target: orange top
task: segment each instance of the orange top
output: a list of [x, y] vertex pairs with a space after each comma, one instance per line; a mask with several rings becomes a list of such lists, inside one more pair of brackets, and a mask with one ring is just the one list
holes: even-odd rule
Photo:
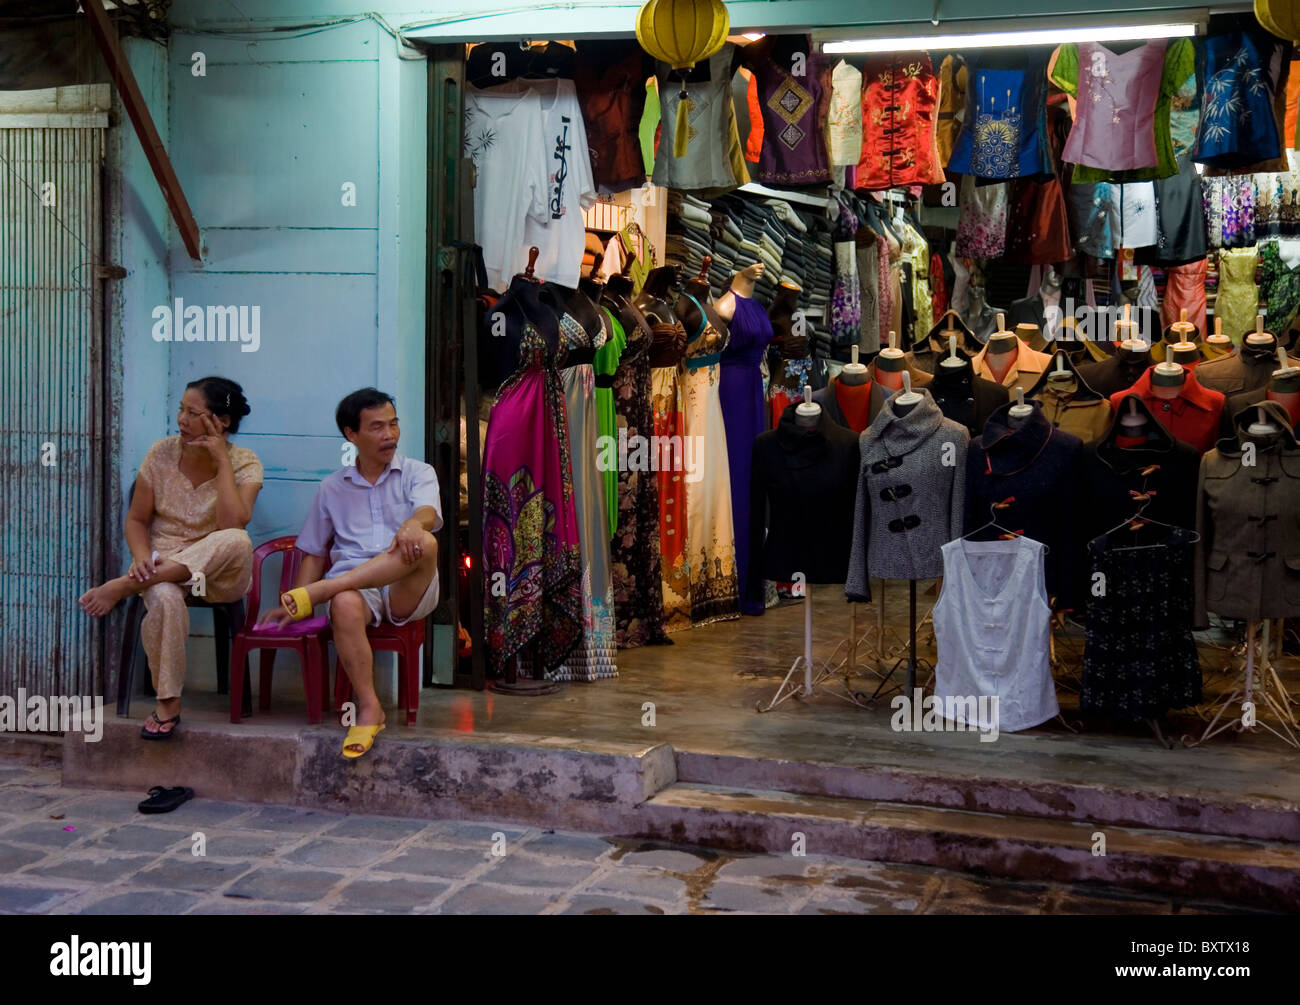
[[836, 387], [836, 399], [851, 429], [858, 434], [863, 433], [870, 423], [870, 407], [872, 383], [870, 380], [860, 385], [850, 385], [838, 380], [834, 383]]

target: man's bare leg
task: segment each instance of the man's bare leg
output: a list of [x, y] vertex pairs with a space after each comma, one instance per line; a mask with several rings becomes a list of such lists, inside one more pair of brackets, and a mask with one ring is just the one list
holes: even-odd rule
[[[406, 610], [413, 611], [436, 569], [437, 542], [432, 533], [424, 532], [421, 544], [421, 561], [409, 565], [404, 562], [400, 552], [391, 550], [378, 555], [359, 566], [337, 577], [319, 580], [305, 587], [313, 607], [327, 600], [331, 600], [343, 591], [357, 591], [367, 588], [380, 588], [391, 585], [390, 601], [397, 615], [395, 600], [399, 597], [406, 599], [418, 583], [405, 584], [408, 578], [420, 579], [419, 588]], [[290, 600], [288, 608], [296, 606]]]
[[370, 613], [366, 603], [358, 592], [350, 590], [336, 594], [331, 600], [330, 615], [334, 642], [339, 658], [352, 686], [353, 698], [357, 707], [356, 725], [376, 725], [385, 721], [385, 716], [374, 687], [373, 654], [366, 636]]
[[156, 565], [154, 574], [142, 582], [125, 575], [114, 578], [97, 587], [89, 589], [79, 597], [78, 602], [87, 613], [97, 617], [104, 616], [126, 597], [143, 592], [153, 585], [163, 582], [183, 583], [192, 578], [191, 572], [185, 565], [169, 560], [162, 560]]

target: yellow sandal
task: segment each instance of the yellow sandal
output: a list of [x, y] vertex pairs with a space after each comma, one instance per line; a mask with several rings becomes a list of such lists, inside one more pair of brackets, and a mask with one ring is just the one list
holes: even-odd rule
[[[281, 594], [281, 603], [285, 611], [290, 614], [291, 621], [299, 621], [310, 617], [313, 611], [313, 606], [306, 588], [295, 588]], [[295, 610], [291, 611], [286, 599], [292, 602]]]
[[[350, 726], [343, 744], [342, 753], [345, 758], [354, 759], [361, 757], [370, 750], [378, 733], [385, 729], [386, 723], [382, 723], [375, 725], [356, 725]], [[364, 747], [359, 753], [347, 749], [355, 745]]]

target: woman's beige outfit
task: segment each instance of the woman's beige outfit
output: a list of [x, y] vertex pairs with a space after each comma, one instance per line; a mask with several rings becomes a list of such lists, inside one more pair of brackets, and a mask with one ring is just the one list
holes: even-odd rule
[[[185, 672], [185, 647], [190, 628], [186, 597], [202, 584], [202, 598], [212, 603], [233, 602], [246, 594], [251, 584], [253, 550], [250, 537], [244, 529], [219, 529], [217, 519], [217, 480], [216, 476], [195, 487], [180, 469], [181, 439], [179, 435], [158, 440], [149, 450], [140, 468], [140, 477], [151, 486], [154, 498], [154, 516], [149, 529], [149, 546], [163, 558], [185, 565], [192, 575], [189, 583], [157, 583], [142, 592], [147, 611], [142, 623], [142, 638], [158, 700], [169, 700], [181, 696]], [[262, 484], [264, 468], [252, 450], [227, 444], [236, 485]]]

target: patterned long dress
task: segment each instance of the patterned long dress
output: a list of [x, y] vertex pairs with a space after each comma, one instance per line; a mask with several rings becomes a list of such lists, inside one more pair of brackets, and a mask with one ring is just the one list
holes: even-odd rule
[[[620, 322], [608, 309], [602, 307], [601, 311], [607, 321], [611, 334], [597, 351], [593, 364], [596, 402], [598, 419], [599, 437], [617, 440], [618, 430], [613, 388], [614, 379], [622, 353], [626, 344], [626, 335]], [[608, 465], [601, 471], [607, 515], [607, 529], [610, 539], [616, 533], [618, 522], [618, 473], [616, 465]]]
[[543, 333], [525, 321], [520, 348], [520, 367], [504, 386], [491, 414], [484, 449], [484, 527], [483, 558], [487, 647], [493, 667], [500, 673], [513, 656], [526, 656], [547, 674], [560, 666], [583, 636], [583, 574], [563, 390]]
[[686, 434], [690, 441], [686, 451], [687, 534], [692, 624], [699, 625], [739, 617], [739, 599], [727, 440], [720, 398], [721, 358], [728, 337], [710, 320], [696, 337], [688, 343], [685, 367]]
[[[658, 487], [654, 471], [631, 471], [628, 464], [618, 464], [618, 529], [611, 541], [611, 558], [614, 584], [617, 646], [622, 648], [671, 643], [665, 631], [658, 518]], [[614, 377], [613, 390], [619, 437], [653, 436], [653, 414], [651, 405], [649, 351], [651, 340], [650, 332], [638, 324], [626, 332], [627, 341]]]
[[[586, 361], [562, 369], [581, 551], [583, 567], [583, 640], [551, 678], [562, 681], [587, 681], [618, 676], [608, 522], [603, 476], [598, 464], [600, 427], [593, 364]], [[580, 323], [565, 315], [561, 320], [561, 329], [567, 348], [589, 356], [602, 347], [611, 331], [607, 316], [601, 312], [602, 330], [593, 338]]]
[[690, 584], [686, 551], [687, 518], [685, 480], [680, 461], [685, 432], [681, 366], [688, 336], [681, 323], [652, 325], [653, 339], [650, 351], [651, 394], [655, 437], [663, 437], [656, 442], [667, 444], [669, 448], [651, 452], [658, 465], [658, 510], [665, 627], [668, 633], [691, 627]]

